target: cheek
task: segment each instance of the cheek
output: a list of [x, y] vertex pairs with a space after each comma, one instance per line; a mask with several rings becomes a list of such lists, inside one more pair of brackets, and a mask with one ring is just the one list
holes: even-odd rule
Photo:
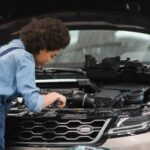
[[46, 55], [45, 58], [47, 60], [51, 58], [51, 56], [50, 55]]
[[50, 61], [52, 59], [51, 55], [49, 55], [46, 57], [46, 61]]

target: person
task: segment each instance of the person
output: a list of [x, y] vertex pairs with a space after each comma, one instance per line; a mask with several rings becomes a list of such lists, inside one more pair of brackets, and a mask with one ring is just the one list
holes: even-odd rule
[[40, 66], [51, 61], [54, 56], [58, 54], [60, 49], [67, 47], [70, 41], [69, 31], [67, 27], [60, 19], [47, 17], [40, 19], [32, 19], [30, 23], [21, 28], [19, 32], [19, 37], [14, 39], [7, 44], [0, 47], [0, 106], [0, 150], [5, 150], [5, 142], [4, 138], [5, 130], [5, 123], [6, 115], [9, 109], [11, 103], [16, 97], [20, 96], [23, 98], [25, 106], [27, 107], [29, 111], [35, 112], [39, 112], [46, 107], [58, 101], [59, 102], [58, 107], [60, 108], [64, 108], [66, 103], [66, 97], [56, 92], [52, 92], [45, 95], [40, 94], [40, 91], [38, 87], [36, 87], [35, 78], [35, 67], [40, 65]]

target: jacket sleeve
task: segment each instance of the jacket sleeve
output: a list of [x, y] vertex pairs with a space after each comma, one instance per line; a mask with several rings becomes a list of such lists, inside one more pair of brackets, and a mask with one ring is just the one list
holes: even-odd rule
[[35, 112], [40, 112], [44, 107], [43, 103], [44, 101], [44, 96], [40, 94], [40, 92], [39, 88], [36, 87], [35, 78], [35, 63], [33, 57], [29, 55], [24, 55], [26, 56], [22, 56], [17, 65], [16, 79], [17, 85], [17, 92], [23, 97], [25, 104], [30, 111]]

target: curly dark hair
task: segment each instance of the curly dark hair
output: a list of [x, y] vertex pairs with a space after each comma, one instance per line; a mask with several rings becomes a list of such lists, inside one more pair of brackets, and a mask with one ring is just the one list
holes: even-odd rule
[[47, 17], [42, 19], [36, 20], [38, 19], [32, 19], [32, 21], [27, 25], [22, 28], [20, 32], [20, 37], [24, 44], [26, 49], [31, 53], [34, 54], [38, 54], [40, 50], [45, 49], [48, 51], [56, 50], [59, 49], [64, 48], [69, 44], [70, 40], [69, 31], [67, 27], [61, 20], [54, 18]]

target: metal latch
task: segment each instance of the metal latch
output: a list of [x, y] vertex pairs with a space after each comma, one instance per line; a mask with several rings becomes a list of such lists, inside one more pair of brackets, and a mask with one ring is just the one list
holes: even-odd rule
[[138, 13], [141, 11], [141, 6], [139, 2], [128, 2], [124, 5], [126, 5], [126, 10], [131, 12]]

